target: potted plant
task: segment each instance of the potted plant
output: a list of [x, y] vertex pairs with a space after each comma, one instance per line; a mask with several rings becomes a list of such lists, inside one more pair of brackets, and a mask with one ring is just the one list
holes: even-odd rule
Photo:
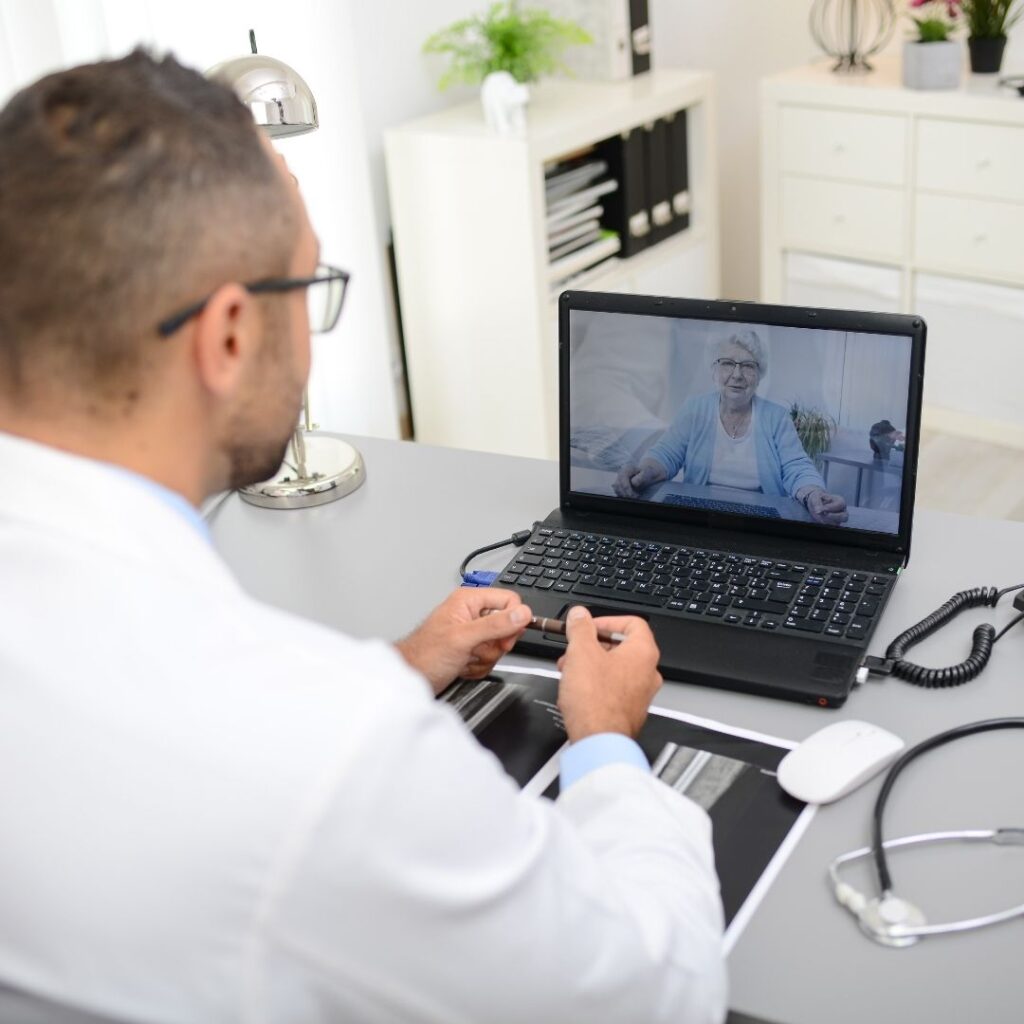
[[487, 11], [458, 21], [430, 36], [423, 45], [423, 52], [449, 57], [449, 66], [438, 82], [442, 91], [454, 84], [477, 84], [492, 73], [505, 70], [519, 83], [533, 82], [543, 75], [564, 69], [560, 56], [568, 46], [593, 42], [588, 33], [576, 23], [556, 18], [548, 11], [531, 8], [521, 8], [516, 0], [507, 0], [491, 4]]
[[957, 26], [961, 0], [909, 0], [910, 18], [914, 25], [917, 37], [904, 43], [902, 68], [904, 85], [909, 88], [922, 89], [943, 89], [956, 88], [960, 82], [962, 57], [960, 44], [949, 37]]
[[968, 30], [968, 46], [971, 70], [976, 73], [996, 73], [1000, 70], [1008, 32], [1024, 15], [1024, 7], [1016, 0], [963, 0], [963, 10]]
[[802, 406], [796, 401], [792, 401], [789, 411], [799, 439], [805, 451], [820, 470], [820, 456], [829, 449], [838, 424], [834, 419], [815, 407]]

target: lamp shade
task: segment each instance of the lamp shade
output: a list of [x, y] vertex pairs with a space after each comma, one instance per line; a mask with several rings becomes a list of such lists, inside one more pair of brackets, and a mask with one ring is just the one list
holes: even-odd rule
[[260, 53], [254, 53], [223, 61], [207, 71], [207, 77], [221, 82], [231, 88], [250, 109], [256, 123], [274, 139], [303, 134], [318, 128], [318, 115], [316, 103], [310, 88], [302, 77], [286, 63]]

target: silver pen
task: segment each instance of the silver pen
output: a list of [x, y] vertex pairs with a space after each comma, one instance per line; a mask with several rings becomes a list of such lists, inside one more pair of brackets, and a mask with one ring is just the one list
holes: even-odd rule
[[[561, 619], [533, 616], [525, 628], [561, 635], [566, 635], [566, 621]], [[617, 644], [623, 642], [626, 638], [626, 634], [618, 631], [608, 632], [598, 629], [597, 636], [600, 641], [611, 644]], [[490, 614], [501, 609], [483, 609], [482, 615]]]

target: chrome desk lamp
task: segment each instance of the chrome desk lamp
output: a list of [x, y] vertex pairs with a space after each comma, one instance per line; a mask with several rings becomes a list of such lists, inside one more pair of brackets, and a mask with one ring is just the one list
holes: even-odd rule
[[[272, 479], [239, 489], [240, 497], [252, 504], [269, 508], [298, 508], [325, 504], [355, 491], [365, 481], [365, 466], [361, 455], [353, 446], [336, 437], [313, 432], [307, 391], [304, 396], [303, 417], [290, 439], [282, 467]], [[207, 70], [207, 76], [227, 84], [250, 109], [256, 122], [272, 138], [283, 138], [313, 131], [319, 124], [316, 102], [308, 85], [296, 71], [283, 62], [257, 52], [254, 32], [249, 30], [251, 53], [223, 62]]]

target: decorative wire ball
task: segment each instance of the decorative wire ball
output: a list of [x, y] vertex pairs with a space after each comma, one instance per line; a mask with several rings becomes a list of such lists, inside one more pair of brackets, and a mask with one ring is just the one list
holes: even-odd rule
[[895, 13], [892, 0], [815, 0], [810, 13], [810, 31], [815, 42], [826, 54], [837, 59], [832, 71], [856, 72], [873, 70], [867, 59], [880, 51], [890, 39], [895, 26]]

